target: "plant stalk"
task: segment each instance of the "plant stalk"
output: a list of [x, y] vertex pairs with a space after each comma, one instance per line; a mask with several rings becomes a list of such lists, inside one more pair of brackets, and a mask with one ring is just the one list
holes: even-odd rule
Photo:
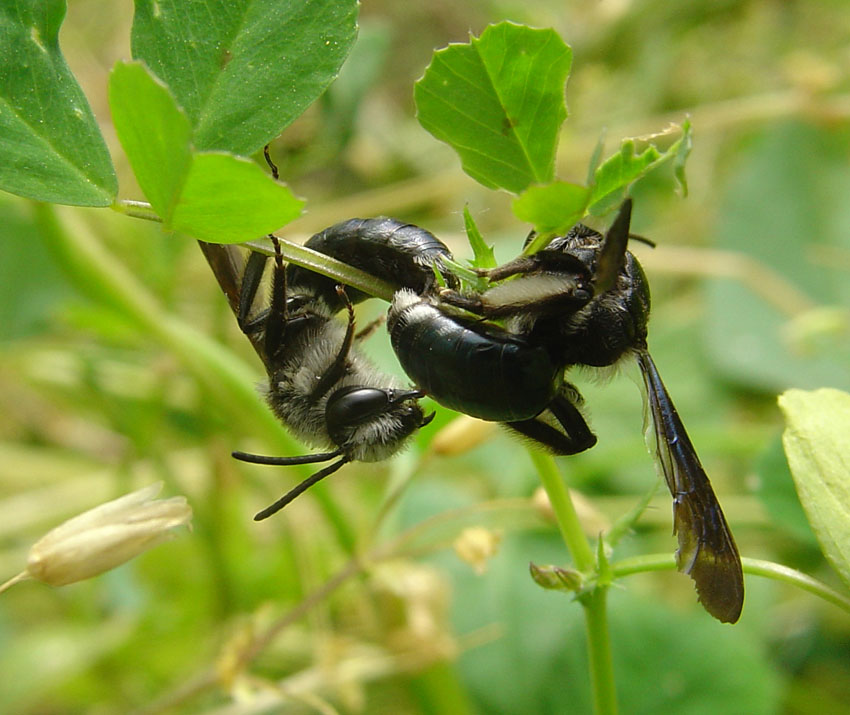
[[[579, 598], [584, 610], [588, 644], [589, 664], [594, 703], [594, 710], [597, 715], [615, 715], [617, 711], [616, 693], [607, 612], [607, 584], [597, 583]], [[596, 571], [596, 559], [592, 548], [582, 529], [573, 503], [555, 462], [551, 456], [535, 450], [528, 450], [539, 474], [556, 517], [560, 532], [578, 570], [586, 574]]]

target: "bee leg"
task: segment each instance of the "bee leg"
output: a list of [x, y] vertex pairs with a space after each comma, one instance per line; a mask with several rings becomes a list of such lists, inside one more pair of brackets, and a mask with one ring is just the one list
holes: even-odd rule
[[276, 355], [283, 341], [286, 326], [289, 321], [289, 317], [287, 309], [287, 297], [286, 274], [279, 242], [276, 236], [269, 234], [274, 248], [274, 266], [272, 275], [271, 296], [269, 308], [265, 321], [265, 346], [266, 354], [271, 358]]
[[243, 333], [249, 336], [265, 328], [266, 353], [273, 356], [274, 350], [279, 346], [284, 325], [288, 320], [286, 305], [286, 275], [279, 243], [276, 236], [268, 234], [275, 250], [275, 262], [272, 280], [272, 294], [269, 308], [251, 319], [250, 314], [260, 286], [268, 256], [256, 251], [252, 251], [246, 263], [242, 278], [239, 294], [238, 308], [236, 312], [237, 322]]
[[261, 282], [267, 259], [266, 254], [252, 251], [245, 265], [239, 292], [238, 310], [236, 316], [238, 325], [244, 334], [248, 335], [253, 334], [264, 327], [266, 320], [266, 311], [253, 319], [249, 317]]
[[570, 455], [579, 453], [593, 447], [597, 441], [580, 411], [573, 402], [563, 395], [557, 395], [544, 412], [549, 412], [562, 427], [563, 431], [538, 417], [521, 421], [504, 423], [511, 429], [536, 442], [556, 455]]
[[531, 256], [522, 256], [507, 263], [480, 273], [492, 282], [499, 281], [512, 276], [536, 273], [543, 271], [575, 275], [577, 279], [587, 277], [587, 269], [583, 262], [572, 254], [553, 250], [543, 250]]
[[514, 275], [529, 273], [539, 268], [539, 260], [532, 256], [521, 256], [500, 266], [484, 271], [479, 271], [480, 275], [487, 277], [491, 281], [498, 281]]
[[279, 171], [277, 166], [271, 158], [270, 153], [269, 144], [266, 144], [263, 149], [264, 157], [272, 173], [273, 178], [276, 180], [279, 178]]
[[439, 297], [442, 302], [478, 315], [485, 315], [485, 307], [479, 294], [471, 295], [465, 295], [452, 289], [444, 288], [439, 291]]
[[347, 296], [343, 287], [337, 286], [337, 293], [345, 305], [348, 315], [348, 325], [339, 351], [334, 361], [323, 374], [310, 395], [311, 400], [316, 400], [322, 396], [344, 377], [347, 371], [347, 365], [355, 334], [355, 318], [353, 306]]

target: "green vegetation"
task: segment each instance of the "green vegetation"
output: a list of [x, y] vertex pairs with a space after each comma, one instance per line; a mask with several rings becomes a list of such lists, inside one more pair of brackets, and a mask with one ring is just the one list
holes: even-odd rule
[[[63, 519], [153, 481], [165, 481], [165, 496], [186, 494], [195, 512], [193, 531], [102, 577], [57, 589], [25, 581], [0, 594], [0, 708], [3, 712], [200, 711], [239, 699], [261, 709], [300, 712], [613, 712], [651, 712], [842, 713], [850, 697], [847, 432], [850, 382], [850, 207], [836, 198], [850, 190], [850, 80], [844, 3], [725, 2], [704, 7], [654, 2], [406, 4], [352, 1], [136, 2], [136, 10], [98, 0], [62, 0], [0, 0], [0, 189], [0, 247], [0, 582], [23, 569], [28, 547]], [[738, 626], [721, 626], [699, 607], [689, 579], [674, 572], [669, 496], [652, 492], [657, 478], [643, 439], [641, 393], [621, 375], [602, 385], [577, 377], [600, 442], [592, 451], [556, 462], [534, 457], [500, 431], [441, 410], [411, 451], [385, 464], [352, 464], [266, 523], [250, 516], [308, 472], [236, 464], [230, 449], [300, 454], [253, 389], [263, 373], [191, 238], [240, 243], [273, 231], [296, 243], [342, 218], [386, 214], [425, 226], [450, 244], [456, 256], [487, 264], [515, 257], [532, 225], [545, 238], [583, 218], [600, 227], [628, 189], [635, 200], [633, 230], [659, 246], [633, 245], [654, 287], [650, 347], [694, 440], [744, 556], [748, 597]], [[399, 372], [381, 330], [366, 345], [383, 369]], [[268, 141], [285, 185], [268, 177], [260, 150]], [[373, 300], [358, 315], [361, 326], [383, 311]], [[541, 475], [559, 520], [538, 493]], [[296, 246], [284, 245], [287, 258], [303, 260]]]

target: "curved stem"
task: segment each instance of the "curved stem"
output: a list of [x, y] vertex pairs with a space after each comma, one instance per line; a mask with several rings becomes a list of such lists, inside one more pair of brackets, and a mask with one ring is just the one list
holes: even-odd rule
[[[836, 591], [827, 585], [799, 571], [775, 562], [745, 557], [741, 559], [744, 573], [769, 578], [795, 586], [816, 596], [850, 613], [850, 597]], [[610, 567], [614, 578], [650, 571], [676, 570], [676, 563], [672, 554], [648, 554], [629, 558], [612, 563]]]
[[803, 590], [813, 594], [845, 611], [850, 613], [850, 598], [836, 591], [825, 584], [803, 573], [784, 565], [758, 559], [742, 558], [743, 568], [746, 573], [762, 576], [793, 585]]
[[632, 574], [652, 571], [675, 570], [676, 566], [675, 557], [669, 553], [659, 553], [657, 554], [645, 554], [624, 559], [611, 563], [609, 567], [613, 578], [615, 579]]
[[0, 593], [4, 592], [13, 585], [21, 581], [31, 578], [29, 572], [25, 570], [15, 576], [0, 585]]

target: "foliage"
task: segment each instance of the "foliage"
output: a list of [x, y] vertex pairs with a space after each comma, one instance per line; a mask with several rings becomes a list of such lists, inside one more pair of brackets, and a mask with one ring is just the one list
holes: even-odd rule
[[[847, 388], [847, 207], [831, 198], [849, 186], [846, 68], [836, 63], [846, 8], [744, 3], [687, 9], [643, 1], [608, 7], [564, 3], [459, 5], [447, 15], [429, 6], [371, 5], [351, 64], [322, 98], [355, 40], [356, 2], [323, 1], [137, 2], [131, 35], [134, 59], [114, 68], [108, 97], [116, 132], [136, 179], [130, 176], [111, 133], [97, 129], [107, 116], [103, 89], [130, 21], [117, 4], [86, 0], [72, 6], [61, 37], [75, 80], [56, 43], [66, 7], [61, 0], [0, 2], [0, 188], [40, 201], [112, 208], [161, 218], [165, 228], [213, 240], [242, 241], [290, 224], [286, 235], [300, 238], [350, 215], [396, 214], [454, 241], [465, 227], [480, 265], [514, 256], [531, 223], [544, 240], [588, 214], [590, 223], [628, 192], [636, 197], [636, 228], [659, 244], [656, 250], [635, 246], [655, 289], [651, 348], [699, 449], [743, 552], [788, 563], [829, 582], [833, 578], [799, 513], [784, 460], [776, 458], [780, 421], [774, 394], [789, 386]], [[114, 212], [72, 212], [0, 196], [4, 233], [0, 252], [0, 565], [17, 572], [27, 546], [64, 518], [136, 486], [163, 479], [170, 494], [187, 493], [196, 513], [195, 533], [108, 575], [59, 591], [22, 583], [1, 596], [0, 710], [17, 712], [88, 711], [93, 701], [116, 710], [175, 696], [177, 708], [217, 706], [232, 693], [277, 707], [299, 700], [324, 709], [419, 712], [558, 712], [590, 708], [584, 636], [571, 594], [543, 591], [527, 576], [528, 563], [568, 565], [554, 526], [529, 497], [537, 481], [525, 454], [510, 441], [442, 412], [413, 453], [378, 468], [354, 467], [271, 523], [257, 527], [249, 516], [297, 475], [232, 465], [227, 453], [257, 440], [264, 449], [293, 450], [252, 388], [260, 372], [191, 244]], [[688, 580], [660, 574], [619, 580], [631, 572], [673, 568], [667, 497], [622, 530], [615, 554], [596, 553], [619, 584], [609, 608], [619, 701], [624, 712], [807, 712], [842, 711], [850, 693], [850, 633], [845, 616], [813, 597], [750, 576], [742, 625], [721, 628], [695, 607]], [[608, 385], [580, 384], [601, 442], [593, 451], [562, 461], [571, 485], [593, 497], [578, 513], [593, 538], [629, 510], [653, 482], [639, 427], [640, 401], [632, 385], [617, 378]], [[821, 504], [836, 479], [840, 420], [818, 394], [785, 397], [792, 470], [813, 526], [833, 567], [846, 577], [846, 556], [834, 529], [846, 511]], [[484, 152], [460, 154], [469, 175], [508, 194], [481, 190], [410, 118], [410, 87], [434, 48], [504, 15], [558, 32], [502, 22], [437, 54], [414, 92], [420, 119], [435, 136], [462, 144], [471, 136]], [[501, 545], [479, 576], [447, 548], [470, 526], [489, 529]], [[246, 159], [300, 116], [271, 148], [288, 182], [311, 201], [305, 216], [292, 192]], [[690, 115], [699, 139], [689, 171], [692, 201], [671, 201], [667, 170], [679, 177], [691, 144]], [[127, 197], [137, 181], [154, 212], [116, 199], [116, 172]], [[628, 139], [607, 159], [598, 139], [600, 128]], [[757, 463], [767, 514], [745, 478]], [[441, 94], [438, 85], [457, 76], [473, 84]], [[571, 65], [569, 122], [562, 89]], [[464, 120], [486, 121], [491, 142]], [[369, 342], [377, 360], [390, 366], [389, 352]], [[546, 80], [529, 82], [541, 65], [553, 70]], [[652, 564], [638, 560], [653, 550], [665, 556]], [[671, 115], [682, 127], [657, 133]], [[523, 95], [524, 81], [542, 96]]]
[[423, 127], [458, 151], [465, 172], [490, 189], [502, 188], [520, 195], [512, 206], [518, 218], [532, 224], [541, 235], [528, 247], [527, 253], [540, 249], [553, 234], [565, 232], [588, 213], [619, 203], [629, 185], [652, 169], [674, 158], [678, 167], [677, 175], [684, 185], [683, 161], [690, 148], [690, 122], [683, 123], [682, 136], [662, 154], [652, 143], [636, 154], [634, 139], [624, 139], [620, 151], [592, 169], [588, 187], [552, 180], [559, 129], [567, 114], [563, 89], [571, 67], [572, 53], [554, 30], [539, 30], [504, 22], [488, 27], [479, 38], [472, 36], [468, 44], [456, 44], [437, 52], [415, 90], [418, 118]]
[[[118, 63], [110, 77], [110, 104], [116, 131], [142, 189], [166, 229], [181, 231], [211, 240], [237, 243], [253, 239], [274, 227], [282, 226], [299, 216], [303, 203], [297, 200], [286, 187], [275, 182], [254, 163], [223, 152], [192, 152], [193, 134], [189, 119], [180, 109], [167, 88], [159, 83], [141, 63], [126, 64]], [[238, 194], [231, 189], [240, 186]]]
[[105, 145], [87, 101], [58, 48], [58, 34], [65, 12], [65, 0], [44, 0], [36, 3], [4, 2], [0, 7], [0, 65], [5, 70], [0, 107], [0, 138], [3, 160], [0, 164], [0, 187], [29, 198], [79, 205], [105, 206], [109, 204], [117, 189], [117, 182]]
[[801, 501], [826, 556], [846, 584], [850, 584], [850, 533], [847, 528], [850, 518], [850, 484], [846, 478], [850, 461], [846, 436], [850, 422], [850, 394], [832, 389], [823, 389], [809, 393], [792, 389], [780, 397], [779, 405], [785, 414], [787, 426], [782, 438]]

